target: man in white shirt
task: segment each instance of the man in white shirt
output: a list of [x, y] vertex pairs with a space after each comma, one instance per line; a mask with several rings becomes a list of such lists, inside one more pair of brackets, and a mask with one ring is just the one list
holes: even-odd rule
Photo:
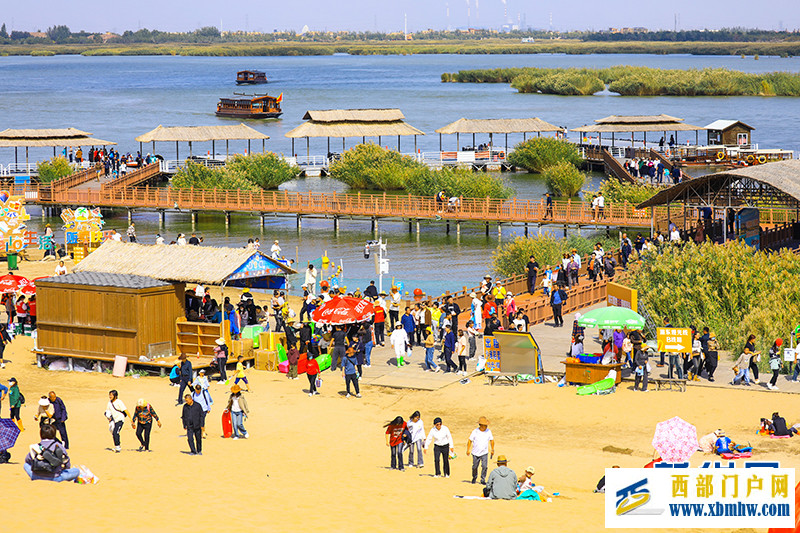
[[121, 242], [121, 236], [116, 230], [112, 230], [112, 232], [111, 239], [117, 242]]
[[605, 201], [604, 197], [601, 192], [597, 197], [597, 203], [599, 218], [604, 218], [604, 213]]
[[488, 466], [488, 459], [494, 455], [494, 442], [492, 432], [488, 428], [489, 422], [487, 418], [482, 416], [478, 422], [478, 428], [473, 430], [467, 442], [467, 455], [471, 454], [473, 459], [472, 466], [472, 483], [475, 484], [477, 480], [478, 466], [481, 465], [481, 484], [485, 485]]
[[276, 239], [271, 247], [271, 255], [272, 259], [280, 259], [281, 257], [281, 248], [279, 245], [279, 241], [277, 240]]
[[159, 234], [157, 234], [156, 241], [156, 245], [164, 245], [165, 243], [165, 239]]

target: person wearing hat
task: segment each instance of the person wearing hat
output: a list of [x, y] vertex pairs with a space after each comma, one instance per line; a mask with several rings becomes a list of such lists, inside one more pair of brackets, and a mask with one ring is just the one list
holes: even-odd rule
[[271, 247], [271, 255], [272, 259], [280, 259], [281, 255], [281, 248], [278, 240], [275, 240], [272, 246]]
[[218, 370], [220, 374], [219, 382], [224, 383], [227, 379], [227, 371], [226, 366], [229, 354], [227, 346], [224, 338], [220, 337], [215, 340], [215, 344], [214, 351]]
[[481, 465], [481, 484], [485, 486], [488, 467], [488, 459], [494, 455], [494, 442], [492, 432], [488, 428], [489, 422], [486, 417], [481, 416], [478, 421], [478, 428], [474, 429], [468, 439], [467, 444], [467, 455], [472, 455], [472, 483], [475, 484], [477, 480], [478, 466]]
[[505, 455], [499, 455], [497, 459], [497, 467], [490, 474], [483, 491], [483, 495], [492, 499], [499, 499], [512, 500], [517, 498], [517, 475], [507, 465], [508, 461]]
[[543, 489], [544, 487], [536, 484], [533, 478], [536, 469], [532, 466], [527, 467], [523, 476], [518, 479], [519, 489], [519, 495], [518, 499], [524, 499], [540, 501], [552, 502], [552, 495]]
[[719, 429], [714, 432], [717, 437], [714, 447], [714, 453], [718, 455], [725, 453], [731, 453], [735, 450], [735, 445], [731, 439], [727, 437], [723, 429]]
[[10, 413], [9, 418], [15, 420], [20, 429], [23, 430], [22, 422], [20, 416], [20, 411], [21, 407], [24, 402], [24, 396], [20, 393], [18, 383], [15, 377], [11, 377], [8, 382], [9, 383], [8, 392], [8, 396], [10, 404]]
[[483, 295], [491, 294], [492, 286], [492, 281], [491, 283], [492, 277], [488, 274], [484, 276], [484, 277], [480, 285], [480, 290]]
[[34, 417], [34, 420], [39, 422], [40, 427], [46, 424], [50, 424], [55, 421], [54, 416], [55, 412], [53, 407], [49, 400], [46, 396], [42, 396], [39, 401], [37, 413]]
[[502, 282], [498, 280], [496, 283], [492, 293], [495, 299], [495, 302], [498, 308], [503, 306], [505, 299], [507, 295], [507, 291], [504, 286]]
[[244, 427], [243, 422], [249, 414], [249, 411], [246, 399], [241, 393], [241, 389], [238, 385], [234, 385], [231, 389], [231, 393], [229, 399], [226, 409], [230, 412], [232, 421], [233, 439], [245, 438], [249, 438], [249, 434]]
[[163, 427], [159, 418], [152, 406], [141, 397], [137, 402], [136, 407], [131, 418], [131, 422], [132, 428], [136, 430], [136, 436], [140, 443], [139, 451], [150, 451], [149, 445], [153, 419], [157, 422], [159, 428]]

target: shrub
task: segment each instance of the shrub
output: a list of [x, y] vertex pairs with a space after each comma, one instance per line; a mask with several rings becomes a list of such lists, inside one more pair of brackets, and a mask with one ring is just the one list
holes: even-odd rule
[[283, 159], [273, 153], [263, 153], [265, 154], [239, 155], [234, 156], [233, 160], [227, 163], [225, 169], [229, 173], [235, 173], [263, 189], [277, 189], [279, 185], [295, 178], [299, 171], [290, 165]]
[[222, 168], [211, 168], [190, 161], [187, 165], [174, 175], [171, 181], [171, 186], [175, 188], [217, 189], [234, 190], [255, 191], [259, 189], [253, 182], [249, 180], [240, 172], [229, 172]]
[[61, 157], [55, 157], [48, 161], [42, 161], [37, 164], [39, 179], [42, 183], [48, 183], [69, 175], [75, 172], [73, 169], [65, 158]]
[[626, 202], [635, 206], [649, 199], [662, 189], [658, 187], [648, 184], [637, 184], [625, 183], [612, 179], [603, 181], [598, 191], [586, 191], [591, 194], [601, 193], [607, 202], [622, 203]]
[[397, 190], [403, 189], [410, 172], [414, 171], [427, 170], [425, 166], [412, 158], [370, 143], [362, 144], [344, 152], [340, 160], [331, 164], [330, 169], [331, 177], [343, 182], [353, 188], [358, 189]]
[[573, 165], [566, 161], [562, 161], [544, 169], [542, 173], [548, 188], [554, 195], [568, 197], [576, 196], [585, 184], [585, 175]]
[[787, 338], [800, 315], [800, 288], [794, 281], [800, 273], [800, 257], [787, 250], [776, 253], [758, 252], [741, 242], [732, 242], [724, 245], [688, 243], [680, 247], [664, 246], [659, 253], [630, 268], [630, 285], [638, 290], [649, 311], [659, 323], [661, 318], [668, 317], [675, 326], [686, 327], [693, 325], [699, 328], [706, 326], [715, 331], [723, 349], [732, 350], [734, 358], [741, 353], [747, 336], [751, 333], [757, 336], [757, 345], [763, 352], [768, 349], [775, 338]]
[[606, 251], [619, 247], [617, 241], [604, 237], [583, 237], [572, 235], [567, 238], [559, 239], [550, 235], [539, 235], [529, 238], [520, 236], [509, 242], [501, 245], [493, 252], [492, 261], [494, 271], [503, 276], [511, 276], [523, 273], [530, 256], [533, 255], [542, 268], [548, 265], [559, 265], [563, 253], [576, 249], [580, 255], [584, 256], [592, 251], [596, 243], [600, 241]]
[[577, 167], [582, 163], [582, 159], [575, 145], [567, 141], [548, 137], [536, 137], [523, 142], [515, 146], [513, 151], [508, 155], [508, 161], [517, 167], [536, 173], [541, 173], [546, 168], [560, 162], [565, 161]]
[[407, 182], [406, 188], [411, 194], [423, 196], [433, 196], [438, 192], [444, 190], [447, 196], [459, 196], [467, 198], [492, 198], [501, 199], [510, 197], [514, 191], [505, 184], [503, 179], [492, 173], [475, 172], [464, 169], [450, 169], [432, 170], [427, 168], [423, 171], [413, 173]]

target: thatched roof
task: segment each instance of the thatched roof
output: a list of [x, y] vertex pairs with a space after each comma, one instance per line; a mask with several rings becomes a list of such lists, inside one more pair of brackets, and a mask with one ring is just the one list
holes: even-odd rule
[[303, 117], [303, 120], [311, 120], [315, 122], [383, 122], [401, 121], [406, 119], [400, 109], [388, 108], [386, 109], [350, 109], [328, 110], [308, 110]]
[[477, 133], [495, 133], [499, 134], [514, 133], [547, 132], [563, 131], [563, 128], [553, 125], [538, 118], [514, 119], [472, 119], [462, 118], [454, 122], [434, 131], [441, 134], [449, 134], [462, 133], [466, 134]]
[[399, 109], [344, 109], [342, 110], [308, 110], [304, 116], [307, 121], [284, 135], [289, 138], [322, 137], [364, 137], [425, 135], [423, 132], [403, 122], [404, 116]]
[[705, 128], [684, 123], [683, 119], [661, 114], [659, 115], [638, 115], [626, 116], [614, 115], [595, 120], [595, 124], [581, 126], [570, 131], [590, 133], [618, 133], [651, 132], [696, 131], [705, 129]]
[[[749, 180], [776, 190], [792, 199], [795, 206], [800, 200], [800, 160], [785, 160], [711, 174], [685, 181], [662, 191], [637, 206], [638, 209], [666, 204], [686, 198], [687, 194], [700, 200], [717, 198], [721, 190], [726, 187], [732, 187], [730, 195], [736, 199], [747, 198], [752, 195], [759, 194], [769, 197], [781, 196], [781, 194], [771, 194], [769, 190], [760, 191], [752, 187], [735, 187], [736, 182], [743, 180]], [[721, 200], [728, 197], [727, 192]]]
[[134, 139], [138, 142], [203, 142], [215, 140], [266, 140], [270, 137], [242, 123], [238, 125], [212, 126], [189, 126], [167, 127], [160, 125], [156, 128]]
[[116, 143], [90, 137], [91, 133], [82, 131], [71, 127], [69, 128], [29, 129], [7, 129], [0, 132], [0, 147], [43, 147], [62, 146], [66, 147], [115, 145]]
[[160, 280], [219, 285], [234, 277], [238, 270], [255, 255], [259, 255], [271, 266], [269, 275], [280, 276], [297, 273], [293, 269], [271, 259], [262, 253], [251, 249], [197, 246], [159, 245], [145, 245], [133, 243], [126, 243], [109, 240], [75, 266], [74, 272], [103, 272], [151, 277]]

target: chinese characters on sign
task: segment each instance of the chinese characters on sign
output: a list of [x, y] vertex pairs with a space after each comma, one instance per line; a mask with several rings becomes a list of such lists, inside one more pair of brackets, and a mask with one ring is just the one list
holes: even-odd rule
[[691, 353], [692, 349], [691, 329], [687, 328], [657, 328], [657, 335], [658, 351], [662, 352], [681, 353]]
[[485, 371], [490, 372], [501, 372], [500, 357], [500, 348], [499, 344], [495, 338], [491, 336], [484, 336], [484, 349], [486, 362], [485, 365]]
[[26, 247], [32, 238], [35, 238], [35, 233], [31, 236], [31, 232], [26, 231], [25, 221], [29, 220], [30, 216], [26, 212], [23, 197], [11, 196], [8, 191], [0, 191], [0, 239], [5, 245], [6, 252], [17, 252]]

